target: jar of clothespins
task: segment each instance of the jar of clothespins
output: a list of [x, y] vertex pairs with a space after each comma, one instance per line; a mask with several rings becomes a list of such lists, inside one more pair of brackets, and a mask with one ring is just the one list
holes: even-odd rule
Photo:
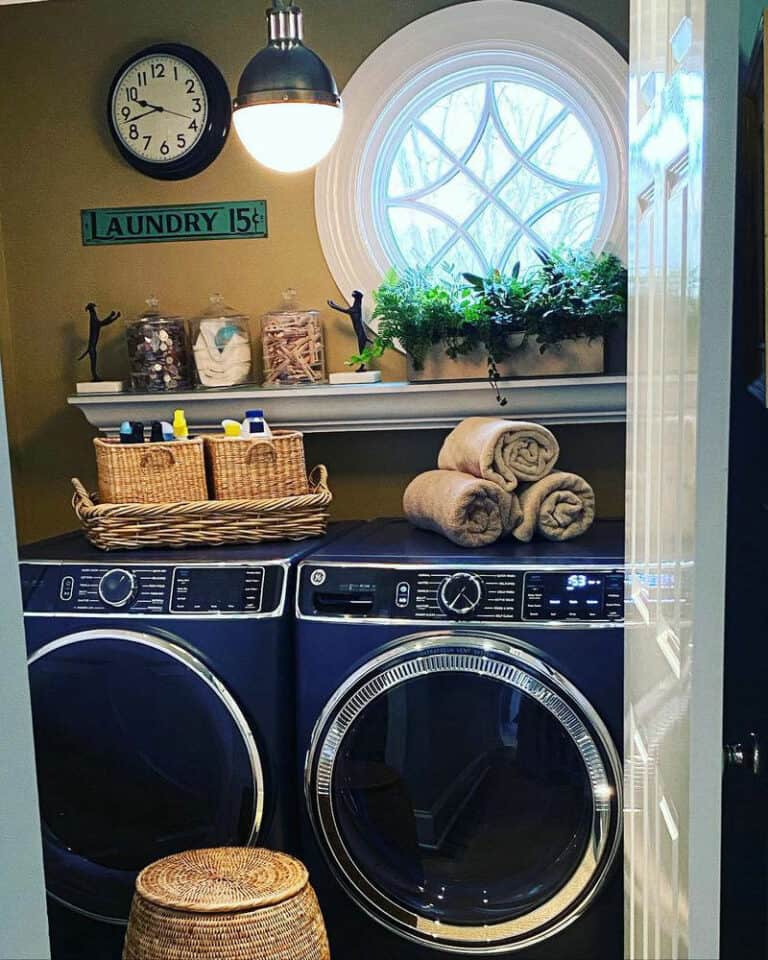
[[317, 310], [299, 310], [296, 305], [296, 291], [290, 290], [283, 294], [285, 306], [283, 310], [269, 313], [264, 316], [262, 326], [262, 338], [264, 373], [264, 386], [280, 386], [302, 384], [322, 383], [327, 381], [324, 339], [321, 317]]

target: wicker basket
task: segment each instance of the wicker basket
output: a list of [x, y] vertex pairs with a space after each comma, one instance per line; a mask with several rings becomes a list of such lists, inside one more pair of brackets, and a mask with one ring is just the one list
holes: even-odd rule
[[302, 434], [294, 431], [275, 431], [272, 440], [236, 439], [219, 436], [204, 436], [213, 498], [219, 500], [301, 496], [309, 491]]
[[226, 848], [191, 851], [167, 857], [144, 869], [138, 876], [122, 960], [306, 960], [330, 960], [329, 946], [322, 915], [305, 867], [288, 855], [252, 848]]
[[99, 499], [106, 503], [155, 503], [204, 500], [208, 498], [203, 441], [199, 438], [184, 441], [146, 444], [121, 444], [118, 440], [95, 438], [94, 443], [98, 474]]
[[310, 492], [303, 496], [268, 499], [163, 503], [153, 505], [96, 503], [77, 479], [73, 479], [74, 493], [73, 506], [88, 539], [94, 545], [105, 550], [136, 549], [161, 546], [166, 547], [206, 546], [271, 541], [301, 540], [322, 535], [326, 532], [332, 495], [327, 484], [327, 469], [318, 465], [310, 476]]

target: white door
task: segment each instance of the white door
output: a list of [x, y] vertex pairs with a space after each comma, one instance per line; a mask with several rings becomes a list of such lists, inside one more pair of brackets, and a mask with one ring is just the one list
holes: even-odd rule
[[630, 117], [630, 277], [631, 301], [628, 409], [627, 527], [628, 597], [626, 641], [625, 720], [626, 831], [625, 836], [626, 956], [634, 958], [709, 960], [718, 956], [722, 686], [725, 544], [739, 10], [739, 0], [631, 0]]

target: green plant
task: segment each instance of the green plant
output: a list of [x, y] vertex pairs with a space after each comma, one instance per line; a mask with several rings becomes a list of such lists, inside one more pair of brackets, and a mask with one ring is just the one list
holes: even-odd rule
[[627, 290], [627, 270], [614, 254], [595, 255], [590, 251], [558, 251], [548, 254], [542, 251], [537, 251], [543, 265], [529, 273], [525, 312], [527, 336], [536, 338], [542, 353], [552, 346], [563, 341], [586, 337], [590, 340], [606, 335], [626, 314]]
[[450, 269], [445, 267], [437, 280], [434, 271], [421, 269], [407, 269], [401, 276], [391, 269], [380, 287], [374, 293], [375, 308], [371, 319], [378, 321], [376, 337], [363, 351], [347, 360], [348, 365], [368, 364], [399, 343], [411, 358], [416, 369], [422, 369], [427, 353], [436, 345], [444, 345], [446, 354], [453, 359], [471, 352], [479, 345], [478, 332], [486, 323], [487, 307], [482, 300], [475, 296], [471, 288], [456, 278]]
[[518, 262], [507, 276], [495, 270], [488, 278], [466, 273], [459, 278], [447, 264], [438, 271], [411, 268], [399, 275], [392, 269], [374, 295], [375, 307], [372, 319], [378, 322], [376, 336], [363, 352], [347, 360], [348, 365], [368, 364], [399, 343], [419, 371], [432, 347], [442, 345], [448, 357], [455, 359], [481, 349], [486, 353], [489, 379], [498, 395], [498, 364], [523, 344], [517, 334], [523, 334], [522, 342], [534, 337], [541, 352], [564, 340], [604, 336], [626, 313], [627, 272], [620, 260], [611, 254], [596, 255], [586, 251], [537, 252], [542, 265], [522, 272]]

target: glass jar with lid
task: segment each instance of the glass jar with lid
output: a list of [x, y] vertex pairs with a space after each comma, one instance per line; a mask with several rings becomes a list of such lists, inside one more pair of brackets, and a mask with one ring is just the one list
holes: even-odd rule
[[136, 391], [149, 392], [162, 392], [188, 389], [191, 385], [191, 371], [190, 354], [186, 323], [183, 317], [161, 312], [157, 298], [151, 297], [146, 301], [147, 309], [137, 317], [126, 322], [126, 332], [132, 388]]
[[253, 381], [253, 360], [249, 317], [227, 306], [220, 293], [211, 296], [207, 307], [203, 313], [190, 321], [190, 333], [196, 381], [201, 387], [228, 387]]
[[283, 295], [285, 306], [283, 310], [269, 313], [263, 317], [262, 338], [264, 373], [264, 386], [282, 386], [300, 384], [322, 383], [327, 381], [323, 327], [318, 310], [301, 310], [296, 305], [296, 291], [288, 290]]

